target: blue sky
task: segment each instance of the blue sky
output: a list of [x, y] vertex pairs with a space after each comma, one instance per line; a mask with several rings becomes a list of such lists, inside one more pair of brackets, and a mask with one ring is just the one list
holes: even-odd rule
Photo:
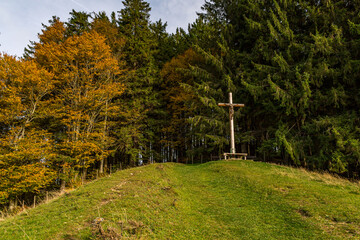
[[[62, 21], [66, 21], [69, 17], [69, 12], [73, 9], [80, 11], [94, 12], [105, 11], [109, 14], [113, 11], [119, 11], [123, 6], [121, 0], [30, 0], [0, 0], [0, 52], [4, 52], [13, 55], [22, 56], [24, 48], [26, 47], [30, 40], [37, 41], [37, 34], [41, 31], [42, 27], [41, 23], [47, 24], [49, 19], [56, 14]], [[148, 0], [152, 9], [151, 14], [151, 21], [156, 21], [161, 18], [163, 22], [168, 22], [167, 32], [174, 32], [178, 26], [187, 29], [188, 24], [193, 22], [196, 18], [196, 12], [200, 12], [203, 4], [205, 0]]]

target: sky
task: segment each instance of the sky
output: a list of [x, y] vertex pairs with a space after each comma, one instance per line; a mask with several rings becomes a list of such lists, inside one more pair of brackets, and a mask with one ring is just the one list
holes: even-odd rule
[[[77, 11], [95, 12], [104, 11], [109, 15], [113, 11], [119, 11], [123, 6], [121, 0], [30, 0], [0, 0], [0, 52], [21, 57], [30, 40], [34, 42], [38, 40], [37, 34], [41, 32], [42, 27], [42, 23], [47, 25], [49, 20], [54, 16], [60, 17], [60, 20], [67, 21], [70, 16], [69, 13], [73, 8]], [[205, 0], [147, 0], [152, 9], [150, 13], [152, 23], [160, 19], [164, 22], [168, 22], [167, 32], [174, 33], [177, 27], [181, 27], [187, 29], [188, 24], [194, 22], [197, 16], [195, 12], [201, 12], [201, 7]]]

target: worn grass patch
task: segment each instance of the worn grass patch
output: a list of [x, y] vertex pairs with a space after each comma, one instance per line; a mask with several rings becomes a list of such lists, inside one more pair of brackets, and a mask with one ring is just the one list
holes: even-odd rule
[[359, 184], [325, 174], [312, 173], [304, 170], [251, 161], [221, 161], [193, 166], [169, 163], [152, 165], [118, 172], [112, 175], [93, 182], [50, 202], [11, 218], [0, 221], [0, 239], [360, 239], [360, 192]]

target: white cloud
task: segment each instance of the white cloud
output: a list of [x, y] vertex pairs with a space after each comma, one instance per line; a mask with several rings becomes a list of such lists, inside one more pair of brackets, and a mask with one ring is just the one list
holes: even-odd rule
[[160, 18], [165, 22], [168, 22], [168, 32], [175, 32], [177, 27], [181, 27], [187, 30], [188, 24], [194, 22], [197, 16], [196, 13], [200, 11], [203, 4], [204, 0], [162, 0], [154, 0], [150, 1], [152, 8], [152, 19], [157, 20]]

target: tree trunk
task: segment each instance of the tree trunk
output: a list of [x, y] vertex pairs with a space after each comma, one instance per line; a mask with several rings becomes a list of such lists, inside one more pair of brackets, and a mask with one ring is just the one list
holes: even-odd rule
[[9, 204], [9, 210], [11, 211], [16, 207], [17, 203], [18, 202], [14, 199], [10, 199]]
[[103, 174], [104, 170], [104, 159], [101, 159], [100, 163], [100, 167], [99, 172], [101, 174]]
[[66, 185], [66, 181], [63, 179], [61, 179], [60, 187], [60, 191], [63, 192], [65, 189]]
[[66, 186], [66, 182], [64, 178], [65, 172], [64, 168], [62, 168], [61, 172], [63, 176], [61, 177], [60, 182], [60, 191], [62, 192], [64, 191]]
[[82, 180], [82, 184], [84, 184], [85, 180], [86, 180], [87, 170], [86, 168], [83, 168]]

